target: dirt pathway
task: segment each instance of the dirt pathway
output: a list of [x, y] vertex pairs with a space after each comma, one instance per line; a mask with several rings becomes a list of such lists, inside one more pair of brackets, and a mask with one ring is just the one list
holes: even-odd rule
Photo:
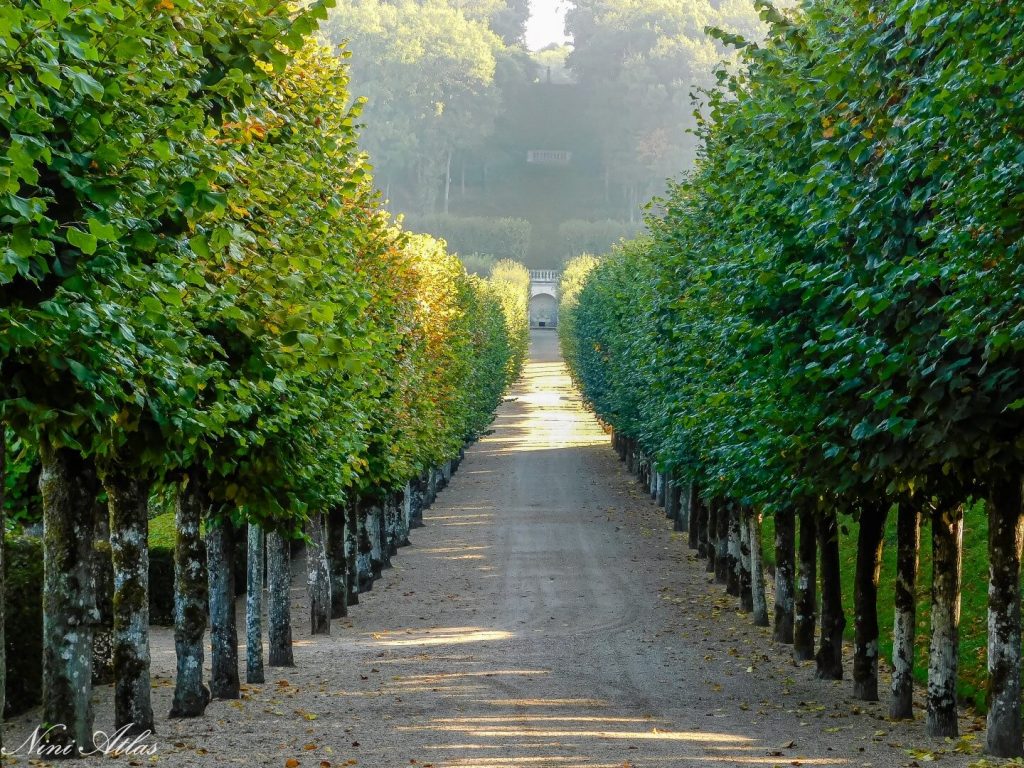
[[[968, 765], [969, 757], [923, 740], [923, 724], [897, 725], [885, 722], [881, 705], [856, 705], [849, 697], [850, 683], [814, 682], [811, 666], [793, 666], [784, 647], [773, 644], [708, 577], [656, 508], [617, 461], [607, 439], [572, 390], [553, 333], [538, 332], [523, 380], [498, 415], [494, 433], [472, 448], [452, 484], [426, 514], [425, 526], [346, 621], [335, 623], [332, 637], [308, 639], [301, 579], [295, 591], [296, 669], [270, 670], [267, 685], [247, 687], [244, 701], [212, 703], [205, 719], [188, 722], [159, 721], [157, 764], [187, 766], [247, 765], [492, 768], [607, 768], [671, 766], [915, 765], [908, 748], [944, 749], [941, 766]], [[153, 640], [159, 714], [168, 711], [174, 650], [166, 630]], [[101, 705], [97, 722], [110, 715]]]

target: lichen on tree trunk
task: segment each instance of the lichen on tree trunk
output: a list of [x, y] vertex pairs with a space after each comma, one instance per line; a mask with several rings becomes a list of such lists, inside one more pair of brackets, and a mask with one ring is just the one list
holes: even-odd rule
[[203, 682], [204, 650], [204, 636], [206, 628], [208, 584], [205, 546], [200, 533], [201, 520], [207, 503], [200, 472], [193, 472], [182, 479], [177, 492], [175, 518], [176, 533], [175, 544], [175, 646], [177, 666], [174, 695], [170, 717], [201, 717], [210, 699], [210, 693]]
[[763, 560], [763, 543], [762, 520], [761, 512], [755, 509], [750, 512], [748, 519], [748, 536], [750, 551], [751, 594], [753, 618], [754, 626], [769, 627], [769, 622], [765, 578]]
[[814, 658], [814, 646], [817, 608], [817, 528], [815, 515], [812, 509], [802, 508], [799, 513], [799, 541], [794, 608], [794, 621], [793, 654], [796, 661], [806, 661]]
[[345, 571], [346, 601], [349, 606], [357, 605], [359, 601], [359, 572], [358, 563], [359, 541], [359, 522], [360, 512], [358, 499], [354, 498], [345, 505]]
[[238, 641], [234, 600], [235, 594], [233, 568], [235, 539], [235, 530], [230, 520], [208, 521], [207, 546], [209, 589], [209, 610], [211, 630], [211, 696], [216, 699], [237, 699], [240, 695], [240, 685], [238, 667]]
[[43, 718], [45, 722], [66, 726], [54, 730], [46, 741], [66, 757], [77, 756], [78, 750], [93, 750], [92, 672], [91, 667], [93, 626], [97, 619], [93, 568], [94, 502], [98, 488], [93, 468], [75, 450], [52, 446], [44, 433], [39, 444], [41, 467], [39, 483], [43, 506], [44, 538], [43, 621]]
[[997, 479], [990, 488], [988, 502], [989, 566], [987, 663], [988, 671], [986, 752], [999, 757], [1016, 757], [1022, 754], [1021, 685], [1021, 614], [1020, 569], [1024, 530], [1021, 477], [1017, 472]]
[[854, 597], [854, 608], [855, 614], [853, 671], [854, 697], [867, 701], [878, 701], [878, 665], [879, 631], [877, 597], [882, 557], [883, 535], [888, 509], [884, 504], [874, 505], [865, 505], [861, 511], [858, 534]]
[[291, 576], [290, 553], [290, 543], [279, 532], [269, 531], [266, 536], [267, 564], [268, 624], [269, 653], [268, 665], [272, 667], [294, 667], [292, 644], [290, 605]]
[[246, 626], [246, 683], [257, 684], [265, 682], [265, 676], [263, 658], [262, 624], [265, 551], [265, 535], [262, 527], [251, 521], [248, 526], [247, 541]]
[[749, 613], [753, 611], [753, 602], [751, 562], [750, 523], [751, 511], [748, 507], [740, 508], [740, 532], [739, 582], [740, 604], [741, 611]]
[[348, 613], [347, 587], [346, 580], [347, 567], [346, 546], [345, 542], [346, 534], [346, 519], [344, 506], [339, 505], [332, 508], [329, 513], [327, 523], [327, 552], [330, 571], [331, 593], [331, 619], [344, 618]]
[[702, 545], [702, 531], [706, 532], [706, 510], [701, 502], [696, 483], [692, 482], [686, 487], [687, 505], [689, 509], [688, 543], [689, 549], [696, 550], [699, 556], [703, 556]]
[[306, 524], [307, 549], [307, 589], [310, 608], [310, 632], [314, 635], [330, 635], [331, 613], [330, 571], [327, 559], [325, 538], [324, 515], [320, 512], [311, 512]]
[[729, 556], [730, 504], [724, 501], [719, 501], [716, 519], [715, 560], [715, 581], [721, 584], [728, 584], [731, 567]]
[[794, 640], [794, 582], [796, 570], [795, 531], [795, 514], [791, 506], [777, 510], [775, 517], [775, 533], [774, 542], [776, 566], [775, 573], [774, 608], [773, 637], [777, 642], [792, 644]]
[[108, 496], [110, 527], [110, 541], [114, 578], [113, 609], [113, 653], [115, 728], [129, 727], [128, 733], [137, 734], [155, 730], [151, 698], [149, 629], [149, 608], [148, 505], [150, 482], [129, 471], [115, 467], [107, 467], [103, 473], [103, 484]]
[[819, 521], [818, 532], [821, 567], [821, 621], [819, 649], [816, 655], [816, 675], [817, 679], [842, 680], [844, 672], [842, 662], [843, 636], [846, 620], [842, 605], [842, 592], [840, 570], [839, 533], [836, 515], [827, 511]]
[[931, 628], [927, 696], [926, 733], [932, 737], [957, 737], [958, 733], [956, 686], [958, 673], [959, 633], [962, 562], [963, 511], [961, 506], [951, 507], [945, 504], [934, 511], [932, 517], [932, 585]]
[[897, 720], [913, 718], [912, 702], [914, 685], [913, 674], [915, 647], [917, 597], [916, 596], [920, 541], [920, 509], [915, 505], [903, 501], [898, 507], [896, 580], [894, 588], [894, 617], [890, 717]]

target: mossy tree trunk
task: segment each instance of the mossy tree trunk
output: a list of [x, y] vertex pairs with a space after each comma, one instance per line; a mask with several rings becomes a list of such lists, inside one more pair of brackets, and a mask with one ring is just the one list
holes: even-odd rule
[[715, 581], [721, 584], [728, 585], [731, 566], [729, 555], [730, 505], [726, 501], [719, 500], [717, 505], [715, 550]]
[[996, 480], [990, 489], [988, 500], [989, 569], [987, 662], [988, 672], [986, 752], [1001, 757], [1015, 757], [1022, 754], [1021, 686], [1021, 616], [1020, 571], [1022, 548], [1024, 544], [1024, 517], [1022, 513], [1022, 488], [1020, 474], [1011, 473]]
[[802, 508], [799, 513], [799, 542], [795, 597], [793, 651], [796, 661], [806, 661], [814, 658], [814, 648], [817, 606], [817, 528], [814, 510]]
[[200, 473], [194, 472], [180, 483], [176, 499], [175, 522], [176, 527], [175, 550], [175, 644], [177, 667], [174, 695], [170, 717], [201, 717], [210, 699], [210, 693], [203, 682], [204, 650], [204, 635], [206, 631], [208, 586], [206, 548], [201, 536], [201, 522], [207, 503]]
[[360, 504], [358, 498], [354, 498], [347, 503], [345, 510], [346, 527], [345, 532], [345, 542], [346, 564], [345, 568], [346, 600], [349, 606], [357, 605], [359, 601], [359, 565], [358, 561], [359, 545], [359, 528]]
[[958, 671], [959, 634], [962, 564], [963, 510], [961, 506], [939, 506], [932, 515], [932, 580], [931, 631], [927, 694], [926, 733], [932, 737], [957, 737], [959, 732], [958, 726], [956, 690]]
[[149, 595], [148, 505], [150, 481], [116, 467], [103, 472], [103, 484], [108, 496], [110, 527], [110, 543], [114, 577], [113, 610], [113, 653], [115, 728], [128, 727], [131, 735], [155, 730], [151, 697], [149, 630]]
[[701, 500], [696, 483], [691, 482], [686, 489], [689, 511], [688, 542], [689, 548], [697, 551], [698, 556], [703, 556], [702, 545], [702, 536], [706, 534], [706, 510]]
[[79, 750], [93, 750], [92, 672], [91, 667], [93, 626], [97, 619], [93, 565], [95, 515], [94, 504], [98, 488], [94, 470], [77, 451], [51, 445], [45, 433], [39, 443], [41, 469], [39, 484], [43, 505], [44, 541], [43, 617], [43, 718], [45, 722], [66, 726], [54, 730], [46, 741], [64, 757], [77, 757]]
[[290, 606], [291, 572], [290, 543], [279, 532], [269, 531], [266, 536], [267, 564], [268, 624], [269, 655], [268, 665], [272, 667], [294, 667], [292, 643]]
[[748, 518], [750, 557], [751, 591], [753, 622], [756, 626], [769, 627], [768, 609], [763, 559], [763, 545], [762, 516], [760, 511], [753, 509]]
[[818, 532], [821, 569], [821, 624], [819, 648], [816, 657], [816, 677], [820, 679], [841, 680], [844, 673], [842, 661], [843, 637], [846, 621], [842, 605], [842, 593], [840, 569], [839, 534], [838, 521], [835, 513], [828, 512], [819, 521]]
[[330, 573], [331, 603], [331, 619], [337, 619], [347, 616], [348, 610], [346, 575], [347, 569], [347, 563], [345, 539], [346, 535], [346, 522], [344, 506], [336, 506], [329, 511], [327, 525], [327, 550]]
[[753, 612], [753, 600], [751, 564], [750, 520], [752, 513], [748, 507], [741, 507], [739, 512], [740, 538], [739, 577], [740, 607], [743, 612], [749, 613]]
[[252, 521], [248, 524], [247, 540], [246, 631], [246, 683], [257, 684], [265, 682], [262, 633], [263, 625], [262, 621], [265, 553], [265, 536], [263, 528]]
[[778, 642], [790, 644], [794, 643], [794, 583], [796, 570], [795, 533], [796, 520], [794, 510], [790, 507], [777, 510], [774, 518], [775, 526], [774, 544], [776, 565], [775, 574], [774, 607], [773, 638]]
[[896, 580], [894, 590], [894, 617], [890, 717], [897, 720], [913, 718], [912, 702], [914, 685], [913, 678], [915, 647], [917, 599], [916, 595], [919, 560], [921, 515], [918, 506], [903, 502], [898, 506]]
[[707, 500], [707, 515], [706, 519], [704, 547], [705, 548], [704, 555], [707, 559], [706, 570], [710, 573], [716, 573], [717, 540], [718, 532], [718, 518], [720, 510], [718, 502], [715, 498]]
[[[5, 620], [6, 592], [4, 576], [5, 572], [5, 538], [6, 524], [5, 515], [6, 493], [6, 424], [0, 421], [0, 722], [6, 705], [6, 649]], [[3, 754], [3, 728], [0, 726], [0, 754]]]
[[238, 641], [235, 610], [234, 567], [235, 528], [229, 520], [208, 521], [207, 546], [209, 589], [209, 610], [211, 630], [211, 696], [216, 699], [237, 699], [240, 695], [240, 684], [238, 668]]
[[888, 508], [883, 505], [866, 505], [861, 511], [858, 534], [854, 597], [854, 646], [853, 669], [854, 697], [867, 701], [878, 701], [878, 670], [879, 630], [877, 598], [882, 558], [883, 537]]
[[331, 627], [331, 597], [330, 570], [327, 558], [324, 516], [322, 512], [311, 512], [306, 524], [307, 549], [307, 589], [310, 608], [311, 634], [316, 635], [320, 634], [329, 635]]

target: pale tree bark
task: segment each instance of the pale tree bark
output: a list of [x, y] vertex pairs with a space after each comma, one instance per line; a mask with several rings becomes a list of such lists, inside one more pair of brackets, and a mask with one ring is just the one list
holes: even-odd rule
[[717, 583], [728, 585], [731, 568], [731, 562], [729, 558], [730, 504], [719, 500], [716, 522], [717, 529], [716, 534], [715, 579]]
[[739, 504], [729, 501], [727, 508], [728, 512], [727, 545], [726, 555], [727, 559], [726, 588], [727, 593], [733, 596], [740, 597], [741, 589], [741, 553], [740, 532], [741, 528]]
[[373, 537], [371, 531], [372, 521], [375, 517], [373, 505], [360, 499], [358, 506], [360, 514], [357, 516], [358, 532], [357, 566], [358, 574], [358, 590], [360, 594], [371, 591], [375, 577], [373, 562]]
[[290, 543], [277, 531], [268, 531], [266, 537], [267, 561], [268, 629], [269, 651], [268, 665], [272, 667], [294, 667], [291, 625], [291, 572]]
[[93, 468], [75, 450], [53, 446], [45, 433], [39, 443], [41, 466], [39, 484], [43, 505], [44, 538], [43, 621], [43, 721], [64, 726], [53, 730], [46, 742], [61, 754], [51, 753], [55, 757], [77, 757], [80, 750], [93, 750], [92, 670], [93, 626], [97, 619], [93, 566], [95, 513], [94, 502], [98, 488]]
[[108, 496], [110, 527], [110, 542], [114, 576], [113, 613], [113, 653], [115, 728], [129, 727], [128, 733], [135, 735], [155, 730], [151, 697], [149, 629], [149, 594], [148, 505], [150, 482], [120, 468], [108, 468], [103, 474], [103, 484]]
[[398, 547], [404, 547], [410, 544], [410, 534], [413, 506], [413, 491], [411, 482], [407, 482], [399, 496], [399, 524]]
[[828, 511], [819, 522], [818, 532], [821, 567], [821, 621], [819, 650], [816, 655], [816, 675], [817, 679], [842, 680], [844, 672], [842, 662], [843, 638], [846, 620], [842, 605], [842, 592], [840, 576], [839, 532], [836, 514]]
[[793, 650], [796, 661], [806, 661], [814, 658], [814, 650], [817, 604], [817, 523], [813, 509], [802, 508], [799, 513], [799, 540], [795, 598]]
[[359, 500], [353, 497], [345, 506], [345, 518], [346, 522], [345, 533], [345, 571], [346, 601], [348, 606], [358, 605], [359, 599], [359, 517], [361, 516]]
[[776, 563], [775, 576], [773, 637], [775, 641], [791, 645], [794, 641], [794, 625], [795, 605], [794, 582], [796, 570], [795, 533], [795, 514], [791, 506], [777, 511], [774, 518], [775, 526], [774, 546]]
[[[5, 576], [5, 536], [6, 524], [5, 515], [6, 493], [6, 424], [0, 421], [0, 722], [4, 711], [6, 702], [6, 680], [5, 611], [6, 599]], [[3, 729], [0, 725], [0, 755], [3, 749]]]
[[751, 587], [753, 622], [756, 626], [769, 627], [768, 609], [763, 559], [762, 513], [756, 509], [751, 511], [748, 518], [750, 557]]
[[987, 504], [989, 527], [989, 566], [987, 663], [988, 671], [986, 752], [999, 757], [1015, 757], [1022, 755], [1021, 686], [1021, 615], [1020, 574], [1022, 547], [1024, 543], [1024, 517], [1022, 513], [1022, 488], [1020, 474], [1011, 473], [992, 484]]
[[330, 571], [326, 553], [324, 515], [320, 512], [312, 512], [306, 522], [307, 550], [307, 590], [310, 607], [311, 625], [311, 634], [317, 634], [330, 635], [331, 604]]
[[175, 518], [176, 532], [175, 551], [175, 644], [177, 667], [174, 695], [170, 718], [201, 717], [210, 699], [210, 693], [203, 681], [204, 651], [204, 635], [206, 631], [208, 587], [206, 549], [200, 533], [202, 518], [207, 505], [206, 496], [200, 473], [194, 472], [182, 479], [177, 492]]
[[265, 682], [262, 633], [263, 629], [263, 590], [264, 580], [265, 538], [263, 528], [252, 521], [248, 524], [247, 541], [246, 625], [246, 683], [257, 684]]
[[753, 612], [753, 599], [751, 565], [750, 518], [752, 514], [749, 508], [741, 507], [739, 511], [739, 522], [740, 526], [739, 537], [740, 552], [739, 557], [739, 582], [740, 604], [741, 611], [748, 613]]
[[207, 542], [207, 564], [209, 584], [209, 609], [211, 632], [211, 696], [216, 699], [237, 699], [240, 695], [237, 624], [234, 601], [235, 596], [233, 567], [235, 540], [235, 530], [230, 520], [213, 521], [208, 519]]
[[955, 737], [959, 734], [957, 714], [956, 688], [958, 672], [959, 634], [962, 566], [963, 510], [961, 506], [951, 507], [941, 506], [932, 514], [932, 589], [931, 628], [927, 696], [926, 732], [931, 737]]
[[882, 558], [883, 537], [888, 509], [883, 505], [867, 505], [862, 509], [859, 523], [854, 597], [855, 627], [853, 669], [854, 697], [868, 701], [878, 701], [878, 661], [879, 629], [877, 605], [877, 597]]
[[336, 506], [328, 513], [327, 530], [327, 548], [330, 571], [331, 605], [331, 616], [333, 620], [347, 616], [347, 589], [346, 580], [347, 562], [345, 540], [346, 528], [345, 511], [344, 506]]
[[916, 593], [919, 562], [921, 510], [915, 505], [904, 502], [898, 506], [897, 531], [897, 569], [894, 596], [894, 617], [890, 717], [895, 720], [913, 719], [912, 701], [913, 697], [913, 673], [915, 653], [916, 615], [917, 598]]

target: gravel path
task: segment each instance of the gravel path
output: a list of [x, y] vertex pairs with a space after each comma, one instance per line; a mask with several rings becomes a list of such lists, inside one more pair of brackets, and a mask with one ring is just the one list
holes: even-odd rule
[[[493, 433], [472, 448], [453, 482], [425, 516], [426, 527], [413, 532], [413, 545], [399, 552], [395, 565], [329, 637], [308, 638], [302, 577], [295, 580], [296, 669], [268, 670], [268, 684], [246, 687], [243, 701], [212, 703], [204, 719], [184, 722], [162, 719], [169, 708], [174, 643], [167, 629], [154, 635], [158, 753], [129, 761], [131, 765], [218, 766], [231, 765], [504, 768], [616, 768], [670, 766], [912, 766], [938, 757], [941, 766], [966, 766], [973, 758], [924, 739], [922, 722], [899, 725], [884, 720], [884, 707], [853, 702], [849, 683], [815, 682], [812, 665], [794, 666], [785, 647], [772, 643], [766, 630], [755, 629], [718, 587], [615, 457], [604, 434], [572, 390], [552, 332], [537, 332], [524, 378], [500, 411]], [[109, 688], [99, 690], [97, 724], [110, 723]], [[8, 725], [7, 744], [39, 717], [32, 713]]]

